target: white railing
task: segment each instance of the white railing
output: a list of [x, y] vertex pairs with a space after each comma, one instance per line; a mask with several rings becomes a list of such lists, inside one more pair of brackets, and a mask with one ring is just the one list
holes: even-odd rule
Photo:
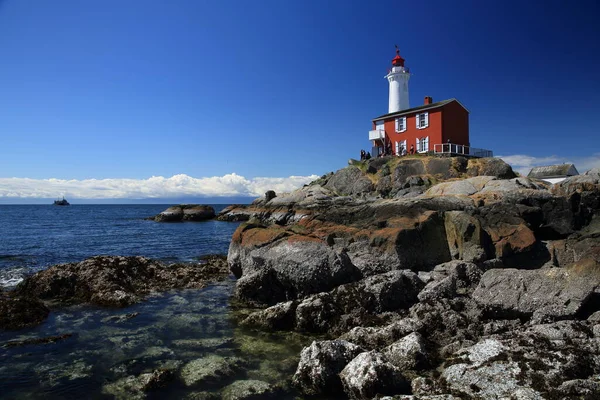
[[475, 148], [468, 146], [461, 145], [449, 143], [443, 144], [434, 144], [434, 153], [437, 154], [460, 155], [482, 158], [485, 157], [493, 157], [493, 152], [490, 150]]
[[372, 130], [370, 131], [369, 132], [369, 140], [383, 140], [385, 137], [385, 131], [381, 130]]

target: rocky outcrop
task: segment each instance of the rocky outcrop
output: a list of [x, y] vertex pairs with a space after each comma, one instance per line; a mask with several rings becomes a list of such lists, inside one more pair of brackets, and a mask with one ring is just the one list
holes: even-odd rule
[[589, 301], [595, 296], [595, 290], [600, 286], [600, 265], [579, 265], [569, 268], [553, 268], [530, 270], [502, 269], [492, 269], [484, 273], [479, 284], [472, 297], [484, 307], [486, 312], [495, 317], [501, 317], [518, 318], [535, 316], [536, 320], [573, 318], [582, 308]]
[[194, 221], [204, 221], [215, 217], [215, 211], [213, 207], [205, 205], [189, 204], [183, 204], [181, 205], [171, 206], [157, 215], [150, 218], [157, 222], [171, 222]]
[[[596, 170], [556, 185], [516, 176], [510, 167], [499, 159], [481, 159], [413, 157], [400, 158], [386, 157], [362, 162], [354, 161], [350, 167], [328, 175], [290, 194], [281, 194], [267, 202], [261, 198], [248, 207], [232, 207], [226, 215], [247, 215], [248, 223], [241, 224], [232, 238], [227, 263], [238, 278], [235, 295], [240, 301], [269, 307], [249, 314], [242, 323], [243, 327], [268, 331], [287, 330], [325, 335], [306, 349], [295, 379], [297, 388], [302, 394], [355, 398], [467, 398], [593, 398], [599, 394], [600, 350], [600, 174]], [[325, 383], [315, 371], [328, 370]], [[334, 393], [324, 394], [327, 387], [335, 388]]]
[[64, 303], [88, 303], [111, 307], [123, 307], [136, 303], [152, 292], [176, 288], [201, 288], [212, 282], [226, 278], [229, 274], [225, 258], [218, 256], [208, 256], [202, 264], [179, 264], [165, 265], [159, 262], [142, 257], [98, 256], [76, 263], [56, 265], [32, 275], [19, 284], [15, 290], [16, 295], [28, 298], [38, 298], [42, 300]]

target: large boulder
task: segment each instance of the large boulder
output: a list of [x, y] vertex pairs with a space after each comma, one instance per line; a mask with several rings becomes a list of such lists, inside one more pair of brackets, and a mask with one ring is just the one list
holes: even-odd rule
[[468, 176], [494, 176], [503, 179], [511, 179], [516, 177], [516, 175], [509, 164], [508, 164], [499, 158], [472, 158], [468, 160], [467, 171]]
[[[298, 235], [291, 236], [272, 230], [257, 228], [244, 232], [243, 238], [237, 239], [235, 234], [230, 246], [228, 259], [231, 269], [239, 278], [236, 289], [236, 295], [239, 299], [265, 305], [272, 305], [278, 302], [302, 298], [311, 294], [329, 290], [341, 284], [357, 280], [361, 275], [344, 251], [335, 251], [323, 241]], [[256, 287], [264, 287], [264, 291], [257, 291]], [[269, 245], [264, 245], [265, 241], [271, 241]]]
[[342, 386], [339, 374], [350, 361], [363, 351], [360, 347], [343, 340], [333, 340], [331, 341], [313, 341], [311, 345], [303, 349], [300, 356], [300, 361], [293, 379], [293, 384], [303, 393], [307, 395], [335, 395], [339, 396], [342, 392]]
[[382, 352], [388, 361], [395, 366], [402, 370], [409, 370], [422, 369], [427, 366], [428, 358], [428, 354], [426, 348], [426, 344], [422, 335], [417, 332], [413, 332], [385, 348]]
[[600, 284], [600, 269], [598, 265], [584, 265], [575, 265], [570, 268], [555, 268], [531, 270], [503, 269], [493, 269], [484, 273], [477, 288], [473, 294], [473, 298], [484, 307], [489, 315], [498, 318], [526, 318], [530, 317], [556, 319], [573, 318], [576, 314], [592, 297]]
[[373, 191], [374, 186], [370, 179], [358, 168], [353, 166], [349, 166], [338, 171], [332, 176], [328, 180], [324, 187], [340, 195], [356, 195], [365, 194]]
[[393, 172], [392, 177], [393, 186], [397, 188], [402, 188], [409, 177], [417, 175], [423, 175], [428, 174], [422, 160], [420, 159], [406, 159], [400, 161], [395, 168]]
[[222, 256], [208, 256], [203, 264], [174, 264], [168, 266], [156, 261], [142, 257], [104, 256], [96, 256], [77, 263], [56, 265], [32, 275], [19, 284], [15, 290], [18, 295], [68, 303], [90, 303], [102, 306], [117, 307], [124, 307], [140, 301], [146, 295], [154, 291], [160, 291], [175, 288], [202, 288], [209, 282], [225, 279], [229, 274], [226, 261]]
[[383, 355], [375, 351], [361, 353], [347, 364], [340, 374], [345, 393], [351, 399], [371, 399], [378, 395], [409, 394], [411, 390], [410, 384], [402, 374], [401, 370], [387, 361]]

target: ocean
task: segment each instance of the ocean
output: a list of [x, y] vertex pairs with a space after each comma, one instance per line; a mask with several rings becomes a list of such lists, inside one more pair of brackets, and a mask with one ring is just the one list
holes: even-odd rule
[[[236, 281], [232, 278], [199, 290], [175, 290], [150, 296], [146, 301], [123, 309], [111, 309], [82, 305], [53, 309], [48, 319], [37, 327], [14, 331], [0, 331], [0, 395], [1, 399], [160, 398], [219, 398], [223, 390], [236, 380], [255, 379], [279, 386], [293, 374], [300, 349], [310, 342], [310, 338], [294, 334], [265, 333], [253, 332], [240, 327], [238, 321], [250, 311], [233, 305], [230, 298]], [[59, 263], [76, 262], [95, 255], [139, 255], [167, 262], [194, 261], [207, 254], [226, 254], [231, 237], [239, 223], [214, 221], [175, 223], [158, 223], [144, 219], [165, 209], [169, 205], [74, 205], [63, 207], [48, 205], [0, 205], [0, 285], [9, 290], [27, 275]], [[139, 375], [163, 368], [189, 372], [192, 366], [222, 358], [234, 362], [237, 367], [236, 374], [210, 386], [186, 386], [184, 377], [178, 376], [164, 388], [146, 393], [140, 392], [136, 385]], [[61, 335], [71, 335], [55, 343], [11, 346], [11, 342]], [[217, 213], [227, 205], [215, 205]]]

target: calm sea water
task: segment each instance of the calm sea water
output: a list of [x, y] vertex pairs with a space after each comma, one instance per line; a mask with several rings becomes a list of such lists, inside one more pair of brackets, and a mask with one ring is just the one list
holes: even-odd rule
[[[57, 263], [76, 262], [92, 256], [104, 254], [115, 255], [140, 255], [169, 262], [194, 260], [206, 254], [226, 254], [231, 236], [238, 224], [218, 221], [208, 221], [196, 223], [158, 223], [143, 219], [165, 210], [169, 205], [74, 205], [63, 207], [48, 205], [0, 205], [0, 286], [11, 286], [19, 282], [24, 275]], [[216, 213], [227, 205], [214, 205]]]
[[[198, 290], [175, 290], [150, 296], [143, 302], [124, 309], [109, 309], [86, 305], [53, 309], [48, 319], [38, 326], [17, 331], [0, 331], [0, 399], [65, 399], [218, 398], [234, 380], [257, 379], [276, 385], [286, 381], [293, 374], [301, 348], [312, 339], [292, 334], [262, 333], [245, 330], [238, 325], [240, 317], [249, 311], [232, 307], [230, 299], [235, 283], [232, 279]], [[164, 224], [142, 219], [166, 209], [166, 205], [75, 205], [64, 207], [34, 205], [0, 206], [0, 277], [4, 286], [14, 286], [24, 275], [57, 263], [79, 261], [98, 254], [139, 255], [167, 261], [192, 261], [204, 255], [227, 252], [231, 236], [238, 224], [215, 221]], [[216, 358], [236, 359], [241, 367], [235, 374], [211, 386], [186, 386], [181, 375], [192, 365], [204, 369]], [[177, 370], [179, 376], [164, 389], [147, 393], [136, 390], [139, 375], [161, 368]], [[11, 342], [67, 334], [72, 336], [59, 342], [11, 347]], [[217, 212], [225, 206], [215, 206]]]

